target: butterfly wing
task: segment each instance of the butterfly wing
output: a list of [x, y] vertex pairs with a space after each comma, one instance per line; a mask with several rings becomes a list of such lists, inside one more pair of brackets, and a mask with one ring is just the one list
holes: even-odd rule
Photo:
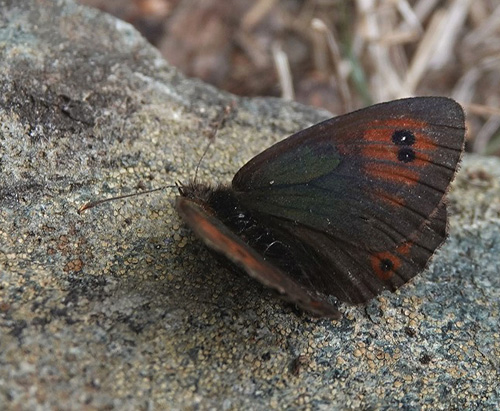
[[297, 256], [297, 263], [302, 265], [296, 282], [312, 289], [334, 295], [343, 301], [354, 303], [366, 301], [386, 289], [394, 290], [425, 268], [429, 259], [446, 237], [446, 208], [443, 198], [456, 171], [463, 148], [465, 132], [463, 109], [455, 102], [446, 98], [427, 97], [400, 100], [381, 104], [328, 120], [297, 133], [261, 153], [240, 169], [233, 179], [232, 186], [239, 201], [283, 236], [289, 239], [302, 254]]
[[176, 208], [183, 219], [206, 244], [210, 248], [222, 254], [235, 264], [245, 269], [248, 274], [263, 284], [276, 290], [285, 298], [292, 301], [307, 311], [320, 316], [340, 319], [340, 314], [337, 309], [320, 295], [306, 289], [276, 267], [263, 259], [261, 255], [251, 248], [219, 220], [208, 213], [199, 205], [195, 202], [185, 197], [176, 197]]
[[451, 99], [436, 97], [421, 97], [383, 103], [325, 121], [299, 132], [269, 148], [252, 159], [238, 171], [233, 180], [232, 186], [241, 202], [254, 212], [299, 224], [327, 234], [344, 242], [370, 250], [384, 250], [403, 243], [426, 223], [441, 202], [456, 171], [463, 147], [465, 130], [463, 109]]
[[[367, 250], [362, 247], [343, 242], [324, 233], [313, 230], [307, 226], [292, 224], [286, 221], [275, 221], [271, 218], [265, 222], [274, 232], [278, 241], [285, 241], [295, 252], [289, 257], [292, 261], [285, 262], [281, 259], [273, 259], [272, 246], [264, 251], [263, 255], [279, 267], [283, 268], [295, 281], [306, 289], [313, 290], [329, 295], [333, 295], [341, 301], [354, 304], [368, 301], [385, 290], [394, 291], [424, 269], [433, 253], [442, 243], [446, 236], [447, 223], [446, 218], [446, 204], [442, 202], [426, 224], [403, 243], [383, 250]], [[289, 269], [295, 266], [299, 269]]]

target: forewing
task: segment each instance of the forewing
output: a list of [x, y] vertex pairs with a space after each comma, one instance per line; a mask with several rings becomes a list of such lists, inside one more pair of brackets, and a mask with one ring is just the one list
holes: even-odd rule
[[206, 244], [210, 248], [222, 254], [234, 263], [242, 268], [252, 277], [256, 279], [266, 286], [273, 288], [284, 298], [295, 303], [305, 310], [319, 316], [340, 319], [340, 314], [334, 306], [324, 299], [324, 295], [318, 294], [310, 287], [305, 288], [280, 270], [267, 262], [256, 252], [224, 225], [221, 221], [205, 212], [203, 208], [187, 198], [177, 196], [176, 203], [176, 209], [183, 219], [191, 228]]
[[463, 110], [455, 101], [441, 97], [424, 97], [399, 100], [376, 105], [325, 121], [295, 134], [269, 148], [243, 166], [234, 177], [232, 184], [238, 198], [246, 207], [254, 212], [284, 220], [321, 232], [350, 245], [373, 251], [395, 248], [423, 229], [441, 202], [456, 171], [463, 147], [465, 131]]

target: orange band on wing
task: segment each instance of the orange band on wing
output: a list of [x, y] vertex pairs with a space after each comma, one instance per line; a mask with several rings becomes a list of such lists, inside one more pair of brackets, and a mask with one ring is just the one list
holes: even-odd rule
[[226, 250], [230, 250], [230, 253], [238, 260], [243, 262], [248, 267], [255, 270], [262, 266], [259, 261], [252, 256], [245, 247], [227, 236], [223, 233], [207, 219], [201, 217], [197, 214], [194, 213], [190, 215], [196, 220], [197, 225], [196, 229], [199, 233], [203, 233], [203, 237], [218, 245], [216, 249], [220, 249], [222, 244]]
[[393, 132], [399, 130], [407, 130], [411, 132], [415, 135], [415, 141], [412, 145], [413, 148], [419, 151], [435, 151], [439, 145], [424, 132], [430, 128], [427, 122], [405, 119], [400, 119], [398, 120], [394, 120], [374, 121], [369, 124], [362, 138], [367, 142], [380, 143], [390, 143]]
[[369, 163], [369, 166], [365, 166], [365, 171], [373, 177], [379, 179], [397, 184], [410, 185], [417, 185], [419, 178], [419, 173], [415, 171], [408, 168], [395, 166], [390, 164], [381, 164], [373, 165], [373, 163]]
[[[364, 168], [365, 172], [375, 178], [398, 184], [413, 185], [417, 184], [419, 177], [419, 172], [414, 170], [425, 167], [430, 160], [429, 152], [435, 151], [438, 146], [425, 132], [427, 126], [425, 122], [406, 119], [374, 121], [369, 124], [363, 135], [363, 139], [366, 144], [361, 147], [361, 154], [366, 162]], [[404, 135], [407, 139], [399, 138]]]

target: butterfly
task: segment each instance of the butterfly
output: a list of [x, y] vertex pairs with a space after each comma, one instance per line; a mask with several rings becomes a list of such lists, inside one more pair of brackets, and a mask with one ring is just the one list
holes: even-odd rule
[[193, 182], [179, 187], [179, 195], [176, 199], [176, 210], [191, 229], [211, 249], [224, 256], [266, 286], [275, 290], [283, 297], [315, 316], [340, 318], [340, 312], [329, 296], [348, 304], [365, 303], [385, 290], [394, 291], [422, 271], [447, 236], [447, 214], [445, 196], [457, 170], [463, 152], [465, 136], [465, 122], [463, 108], [453, 100], [442, 97], [416, 97], [378, 104], [324, 121], [298, 132], [268, 148], [245, 164], [235, 175], [230, 186], [213, 187]]

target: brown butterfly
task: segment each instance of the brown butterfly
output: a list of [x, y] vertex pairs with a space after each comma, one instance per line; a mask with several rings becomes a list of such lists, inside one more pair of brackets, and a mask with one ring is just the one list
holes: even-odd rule
[[175, 207], [183, 219], [210, 248], [222, 254], [263, 284], [276, 290], [285, 298], [316, 315], [340, 318], [340, 313], [327, 297], [332, 296], [343, 302], [354, 304], [366, 302], [385, 290], [394, 291], [424, 269], [435, 251], [445, 241], [447, 230], [447, 211], [444, 197], [455, 174], [463, 151], [465, 133], [464, 114], [460, 105], [451, 99], [440, 97], [422, 97], [397, 100], [379, 104], [325, 121], [301, 131], [270, 147], [244, 165], [234, 176], [231, 186], [214, 188], [207, 185], [193, 183], [181, 186]]

